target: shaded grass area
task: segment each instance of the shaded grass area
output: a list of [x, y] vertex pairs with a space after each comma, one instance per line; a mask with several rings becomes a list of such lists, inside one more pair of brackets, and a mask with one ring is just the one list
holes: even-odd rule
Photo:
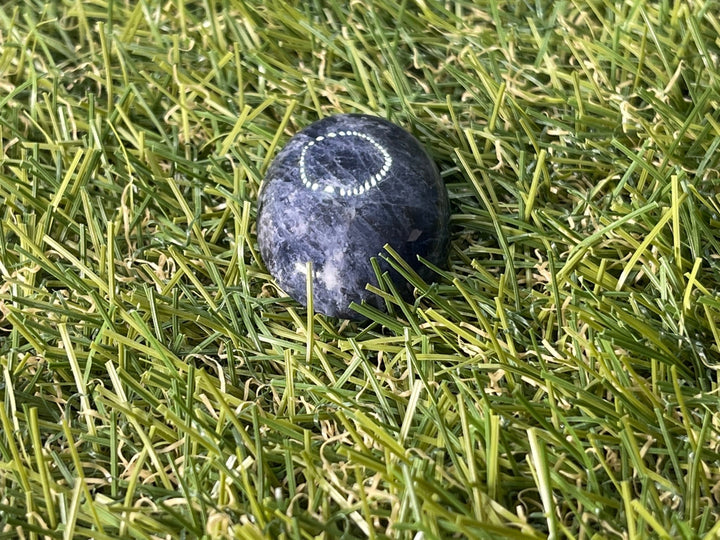
[[[263, 537], [316, 538], [482, 538], [605, 537], [712, 538], [720, 532], [717, 368], [720, 363], [720, 152], [720, 46], [717, 2], [415, 2], [391, 3], [189, 1], [91, 2], [6, 1], [0, 9], [0, 262], [0, 423], [0, 537], [99, 538]], [[450, 262], [434, 284], [423, 283], [389, 253], [385, 256], [417, 287], [415, 304], [403, 303], [384, 282], [387, 315], [362, 306], [370, 321], [352, 324], [307, 313], [275, 287], [258, 256], [254, 228], [256, 194], [270, 160], [293, 133], [323, 115], [360, 111], [385, 116], [412, 131], [437, 159], [451, 195], [453, 240]]]

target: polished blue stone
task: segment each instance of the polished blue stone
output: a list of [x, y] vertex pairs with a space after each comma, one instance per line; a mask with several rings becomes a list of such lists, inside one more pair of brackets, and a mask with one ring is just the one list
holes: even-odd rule
[[[418, 260], [418, 255], [440, 266], [447, 258], [449, 242], [448, 224], [449, 212], [447, 192], [435, 164], [417, 140], [407, 131], [379, 117], [357, 114], [329, 116], [312, 124], [295, 135], [280, 152], [269, 167], [258, 197], [257, 232], [260, 252], [268, 269], [282, 289], [303, 305], [307, 305], [306, 290], [307, 262], [311, 260], [313, 271], [313, 303], [316, 311], [331, 316], [358, 319], [358, 314], [349, 308], [351, 302], [365, 302], [382, 308], [381, 298], [365, 289], [368, 283], [378, 286], [370, 259], [384, 253], [383, 245], [388, 244], [426, 280], [432, 280], [432, 272]], [[412, 289], [379, 258], [381, 271], [389, 271], [401, 294], [409, 298]]]

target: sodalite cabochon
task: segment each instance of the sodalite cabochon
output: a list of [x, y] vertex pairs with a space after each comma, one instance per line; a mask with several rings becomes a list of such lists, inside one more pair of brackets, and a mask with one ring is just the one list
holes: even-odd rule
[[[378, 284], [369, 259], [384, 253], [383, 246], [389, 243], [425, 280], [433, 280], [432, 272], [417, 259], [418, 254], [439, 266], [447, 259], [449, 240], [449, 212], [447, 192], [436, 166], [417, 140], [403, 129], [381, 118], [367, 115], [348, 114], [328, 117], [312, 124], [291, 138], [269, 167], [258, 197], [257, 233], [260, 251], [267, 268], [284, 290], [303, 305], [307, 305], [306, 290], [307, 260], [313, 264], [313, 297], [315, 310], [326, 315], [345, 318], [358, 318], [358, 314], [349, 308], [351, 303], [363, 301], [382, 308], [380, 298], [366, 290], [366, 284]], [[411, 293], [410, 286], [391, 271], [394, 282], [406, 297]], [[390, 271], [388, 264], [378, 258], [382, 271]]]

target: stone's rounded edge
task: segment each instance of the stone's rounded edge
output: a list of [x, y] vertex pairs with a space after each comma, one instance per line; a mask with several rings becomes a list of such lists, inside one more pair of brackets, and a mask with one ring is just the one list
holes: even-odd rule
[[[365, 318], [349, 307], [351, 302], [371, 304], [382, 309], [382, 299], [366, 290], [365, 284], [370, 283], [377, 286], [375, 275], [369, 262], [369, 257], [377, 257], [383, 271], [389, 271], [396, 284], [399, 276], [381, 258], [388, 255], [382, 248], [386, 240], [426, 280], [432, 279], [434, 273], [417, 259], [418, 254], [441, 267], [447, 259], [449, 248], [449, 203], [446, 189], [435, 163], [420, 142], [408, 131], [382, 118], [359, 114], [328, 116], [298, 132], [278, 154], [269, 167], [258, 197], [257, 234], [261, 257], [280, 288], [300, 303], [306, 306], [306, 277], [298, 268], [300, 259], [312, 260], [314, 268], [313, 282], [315, 311], [329, 316], [359, 320]], [[332, 139], [347, 138], [366, 130], [374, 138], [388, 137], [399, 146], [404, 168], [397, 169], [385, 166], [387, 160], [383, 160], [381, 170], [405, 175], [402, 186], [370, 179], [357, 187], [357, 194], [348, 189], [343, 197], [341, 189], [311, 181], [309, 188], [298, 174], [297, 163], [304, 148], [313, 148], [325, 129], [337, 134]], [[416, 253], [397, 245], [399, 239], [379, 237], [374, 244], [370, 242], [351, 248], [343, 243], [350, 229], [342, 229], [341, 224], [350, 224], [364, 220], [370, 223], [374, 204], [389, 214], [396, 214], [395, 205], [403, 205], [414, 188], [429, 195], [435, 208], [420, 236], [436, 234], [435, 243], [417, 245], [420, 251], [427, 249], [428, 253]], [[333, 247], [335, 252], [342, 250], [358, 251], [367, 256], [366, 260], [347, 259], [344, 264], [349, 266], [329, 271]], [[403, 228], [390, 219], [375, 226], [390, 228], [389, 235], [399, 230], [409, 238], [416, 234], [414, 229]], [[303, 215], [306, 227], [325, 231], [321, 239], [306, 235], [301, 223]], [[363, 131], [350, 127], [334, 128], [346, 118], [360, 124]], [[329, 285], [338, 286], [336, 295], [322, 290]], [[342, 210], [335, 221], [327, 217]], [[346, 272], [357, 276], [356, 282], [348, 278]], [[396, 150], [387, 153], [396, 161]], [[418, 219], [416, 214], [409, 213], [410, 219]]]

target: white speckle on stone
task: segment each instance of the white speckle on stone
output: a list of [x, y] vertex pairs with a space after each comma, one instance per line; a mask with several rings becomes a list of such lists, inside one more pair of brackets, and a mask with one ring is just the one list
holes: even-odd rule
[[329, 185], [324, 188], [324, 191], [331, 194], [335, 192], [335, 188], [332, 186]]
[[323, 285], [327, 290], [334, 291], [339, 291], [343, 283], [343, 262], [345, 255], [342, 249], [336, 249], [332, 254], [324, 263], [321, 270], [317, 272], [316, 277], [318, 283]]
[[297, 273], [304, 274], [302, 275], [307, 275], [307, 265], [308, 264], [297, 261], [299, 262], [295, 262], [294, 267]]
[[319, 184], [318, 183], [313, 183], [315, 184], [312, 184], [311, 188], [314, 192], [315, 191], [319, 188]]
[[323, 282], [326, 289], [331, 290], [337, 290], [340, 284], [340, 275], [335, 265], [326, 265], [323, 270], [319, 277]]
[[298, 220], [293, 222], [289, 227], [295, 235], [301, 236], [307, 234], [308, 228], [308, 221], [303, 219], [304, 220]]

